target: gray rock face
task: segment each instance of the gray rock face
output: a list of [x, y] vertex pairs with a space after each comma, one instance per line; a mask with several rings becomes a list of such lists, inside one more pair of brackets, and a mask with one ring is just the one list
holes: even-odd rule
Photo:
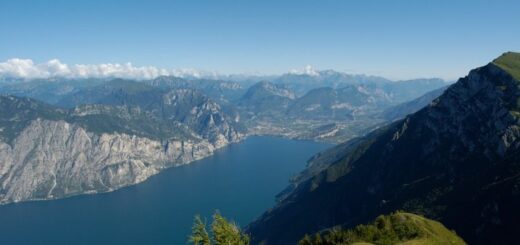
[[237, 129], [240, 118], [236, 115], [228, 113], [224, 113], [220, 105], [199, 93], [200, 92], [190, 89], [179, 89], [172, 90], [162, 96], [162, 107], [160, 109], [154, 109], [151, 111], [158, 115], [160, 114], [163, 119], [178, 121], [190, 127], [197, 134], [208, 140], [211, 143], [218, 147], [227, 145], [229, 140], [233, 141], [241, 137], [240, 133]]
[[117, 105], [97, 104], [80, 106], [70, 110], [57, 108], [35, 100], [13, 96], [0, 96], [0, 204], [32, 200], [53, 199], [87, 193], [105, 192], [141, 182], [165, 168], [189, 163], [210, 155], [217, 149], [241, 140], [246, 132], [241, 130], [238, 120], [221, 109], [220, 105], [192, 90], [180, 89], [164, 93], [157, 93], [152, 102], [134, 105]]
[[217, 149], [240, 139], [240, 134], [230, 140], [226, 137], [212, 145], [208, 140], [191, 141], [161, 141], [118, 133], [110, 133], [97, 134], [87, 131], [80, 126], [63, 121], [54, 121], [37, 119], [24, 129], [12, 143], [0, 142], [0, 204], [30, 200], [51, 199], [87, 193], [105, 192], [141, 182], [165, 168], [185, 164], [209, 156]]

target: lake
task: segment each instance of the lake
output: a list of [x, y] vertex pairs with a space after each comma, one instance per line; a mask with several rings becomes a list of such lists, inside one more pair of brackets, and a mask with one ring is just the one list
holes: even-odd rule
[[327, 148], [332, 145], [307, 141], [298, 141], [272, 137], [251, 137], [240, 143], [232, 145], [218, 151], [212, 156], [185, 166], [168, 169], [142, 183], [109, 193], [79, 196], [58, 200], [29, 202], [0, 206], [0, 236], [3, 244], [135, 244], [185, 244], [190, 232], [194, 214], [199, 214], [207, 217], [209, 222], [214, 210], [219, 210], [225, 217], [235, 220], [240, 225], [246, 225], [275, 204], [275, 195], [287, 187], [289, 178], [304, 168], [307, 160], [314, 154]]

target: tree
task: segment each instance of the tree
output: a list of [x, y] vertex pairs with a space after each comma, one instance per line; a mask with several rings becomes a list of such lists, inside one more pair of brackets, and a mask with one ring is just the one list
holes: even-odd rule
[[194, 219], [194, 224], [192, 228], [192, 234], [189, 238], [189, 242], [193, 243], [195, 245], [211, 245], [211, 243], [209, 235], [206, 229], [206, 223], [205, 221], [203, 222], [199, 215], [196, 215]]
[[216, 211], [213, 217], [213, 221], [211, 225], [211, 231], [212, 235], [211, 239], [206, 230], [206, 223], [202, 221], [199, 215], [195, 216], [194, 223], [191, 236], [189, 238], [189, 242], [196, 245], [250, 245], [250, 240], [248, 235], [243, 233], [240, 229], [234, 222], [230, 222]]
[[241, 232], [239, 227], [234, 223], [229, 222], [222, 216], [217, 212], [213, 216], [212, 231], [214, 236], [214, 240], [216, 245], [245, 245], [249, 244], [249, 237]]

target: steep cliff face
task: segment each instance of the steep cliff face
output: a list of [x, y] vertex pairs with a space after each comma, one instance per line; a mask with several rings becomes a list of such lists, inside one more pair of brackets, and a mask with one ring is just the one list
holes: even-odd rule
[[[368, 135], [337, 147], [313, 159], [311, 166], [295, 178], [292, 186], [281, 195], [281, 202], [248, 227], [255, 241], [265, 241], [269, 244], [287, 244], [295, 241], [305, 234], [337, 225], [349, 227], [368, 221], [380, 214], [400, 210], [419, 213], [438, 220], [457, 232], [468, 242], [478, 244], [513, 244], [520, 229], [517, 222], [520, 217], [518, 209], [520, 202], [520, 115], [519, 111], [520, 83], [511, 73], [496, 65], [496, 61], [503, 61], [503, 56], [492, 63], [474, 70], [467, 76], [448, 88], [441, 96], [425, 108], [401, 120]], [[506, 62], [513, 71], [519, 71], [520, 67]], [[512, 54], [519, 58], [520, 54]]]
[[167, 167], [188, 163], [212, 154], [216, 147], [207, 141], [167, 141], [163, 142], [146, 138], [117, 133], [109, 134], [95, 134], [87, 131], [82, 127], [62, 121], [53, 121], [37, 119], [24, 129], [11, 145], [0, 141], [0, 203], [16, 202], [20, 201], [57, 198], [86, 193], [106, 192], [143, 181]]
[[[242, 139], [244, 134], [223, 116], [218, 104], [207, 103], [194, 104], [183, 120], [166, 120], [151, 111], [143, 110], [139, 107], [98, 105], [86, 105], [70, 110], [57, 109], [34, 100], [9, 96], [0, 96], [0, 136], [0, 204], [31, 200], [52, 199], [87, 193], [105, 192], [141, 182], [165, 168], [188, 163], [210, 155], [217, 149]], [[196, 128], [192, 120], [199, 120], [199, 125], [205, 129]]]

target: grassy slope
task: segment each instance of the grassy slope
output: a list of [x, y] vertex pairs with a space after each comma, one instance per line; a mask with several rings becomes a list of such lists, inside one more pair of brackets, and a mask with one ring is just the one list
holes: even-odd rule
[[[351, 244], [356, 245], [379, 244], [383, 245], [388, 244], [415, 245], [445, 245], [449, 244], [456, 245], [462, 245], [466, 243], [452, 231], [448, 230], [444, 225], [436, 221], [425, 218], [421, 216], [409, 213], [399, 212], [388, 215], [380, 216], [373, 223], [366, 225], [359, 225], [353, 229], [341, 231], [343, 234], [334, 238], [330, 238], [330, 234], [327, 230], [322, 236], [324, 242], [310, 242], [300, 241], [300, 245], [314, 245]], [[382, 219], [386, 222], [381, 222]], [[382, 226], [383, 223], [387, 224]], [[352, 242], [346, 242], [347, 240]]]
[[417, 239], [415, 239], [401, 243], [401, 244], [406, 245], [427, 245], [460, 244], [465, 244], [465, 242], [452, 231], [449, 230], [443, 225], [439, 222], [425, 218], [421, 216], [413, 214], [407, 213], [399, 213], [395, 215], [401, 215], [405, 217], [419, 227], [424, 232], [425, 236]]
[[498, 66], [513, 76], [516, 80], [520, 80], [520, 53], [511, 52], [507, 52], [502, 55], [493, 61], [493, 65], [494, 64]]

